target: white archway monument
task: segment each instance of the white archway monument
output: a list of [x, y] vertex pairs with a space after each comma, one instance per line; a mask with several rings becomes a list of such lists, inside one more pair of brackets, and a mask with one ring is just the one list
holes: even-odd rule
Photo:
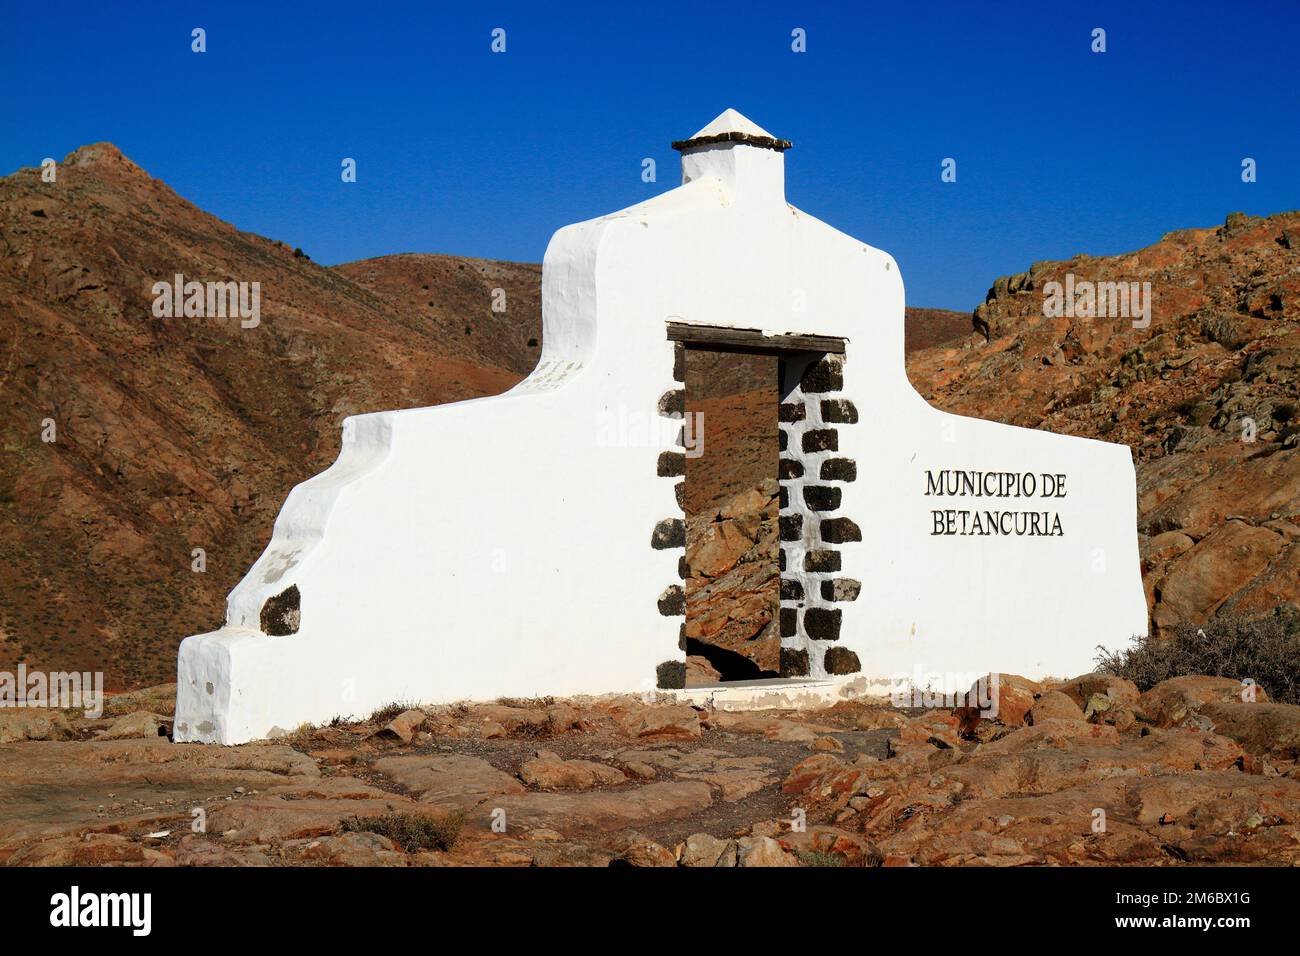
[[954, 683], [987, 671], [1063, 677], [1090, 670], [1095, 647], [1146, 632], [1147, 616], [1139, 569], [1134, 470], [1128, 447], [945, 414], [929, 406], [910, 386], [904, 368], [904, 287], [894, 259], [798, 210], [784, 198], [784, 151], [791, 146], [730, 109], [678, 147], [683, 184], [644, 203], [555, 232], [543, 259], [543, 349], [537, 369], [506, 394], [439, 406], [359, 415], [344, 420], [341, 454], [331, 467], [290, 491], [265, 551], [228, 597], [225, 626], [181, 643], [175, 739], [234, 744], [343, 716], [359, 716], [392, 701], [442, 702], [499, 697], [640, 691], [673, 683], [682, 621], [682, 353], [693, 344], [724, 342], [782, 355], [783, 509], [782, 679], [736, 696], [767, 705], [889, 691], [902, 678]]

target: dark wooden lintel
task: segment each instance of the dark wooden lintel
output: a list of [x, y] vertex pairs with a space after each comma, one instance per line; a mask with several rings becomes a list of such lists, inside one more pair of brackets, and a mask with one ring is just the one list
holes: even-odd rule
[[783, 353], [794, 352], [817, 352], [843, 354], [845, 350], [845, 339], [839, 337], [797, 334], [765, 334], [761, 330], [697, 325], [673, 322], [667, 322], [667, 339], [689, 346], [717, 349]]

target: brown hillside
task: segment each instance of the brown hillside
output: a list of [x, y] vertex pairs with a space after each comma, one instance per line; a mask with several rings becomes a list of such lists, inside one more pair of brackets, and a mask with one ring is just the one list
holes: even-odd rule
[[[400, 254], [342, 264], [333, 270], [386, 301], [403, 319], [414, 320], [438, 341], [444, 352], [479, 365], [508, 369], [522, 378], [536, 365], [541, 349], [540, 265], [427, 254]], [[503, 289], [502, 311], [493, 311], [493, 289]]]
[[[523, 343], [540, 328], [536, 266], [408, 255], [327, 270], [284, 244], [243, 232], [193, 206], [106, 144], [95, 144], [65, 157], [55, 183], [42, 183], [37, 169], [22, 169], [0, 183], [0, 667], [102, 668], [111, 687], [172, 678], [179, 639], [221, 623], [225, 595], [268, 541], [273, 520], [290, 487], [326, 466], [337, 454], [341, 420], [349, 413], [418, 406], [501, 392], [520, 378], [529, 361]], [[180, 272], [186, 279], [261, 282], [261, 325], [244, 330], [236, 319], [153, 318], [151, 285]], [[411, 295], [393, 294], [380, 279], [391, 273], [418, 289], [425, 308], [408, 308]], [[490, 312], [492, 287], [506, 289], [509, 320]], [[464, 347], [482, 328], [482, 340], [503, 343], [498, 355], [486, 346]], [[195, 547], [206, 551], [206, 573], [190, 569]], [[54, 421], [56, 441], [42, 442], [44, 420]], [[453, 320], [462, 331], [458, 339], [447, 333]]]
[[907, 307], [905, 316], [904, 337], [904, 350], [908, 353], [946, 343], [972, 334], [971, 314], [949, 310]]

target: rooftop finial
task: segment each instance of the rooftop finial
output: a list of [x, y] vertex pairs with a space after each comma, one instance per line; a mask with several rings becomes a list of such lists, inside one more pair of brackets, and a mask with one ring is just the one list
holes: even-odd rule
[[671, 144], [674, 149], [684, 152], [693, 148], [720, 144], [735, 143], [769, 149], [781, 152], [792, 147], [791, 141], [776, 138], [733, 109], [729, 108], [687, 140], [675, 141]]

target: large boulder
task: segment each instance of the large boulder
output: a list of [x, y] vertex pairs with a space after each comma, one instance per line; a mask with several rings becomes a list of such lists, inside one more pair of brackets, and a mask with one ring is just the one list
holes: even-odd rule
[[171, 718], [143, 711], [136, 711], [115, 719], [100, 736], [100, 739], [110, 740], [154, 738], [169, 735], [171, 727]]
[[1288, 704], [1264, 702], [1247, 703], [1239, 701], [1212, 701], [1201, 705], [1200, 715], [1210, 720], [1216, 733], [1236, 741], [1250, 754], [1268, 756], [1288, 761], [1300, 759], [1300, 706]]
[[627, 778], [622, 771], [597, 762], [579, 759], [564, 760], [552, 751], [542, 750], [520, 767], [519, 776], [522, 781], [530, 786], [544, 790], [582, 790], [604, 785], [614, 785], [626, 782]]
[[810, 826], [801, 831], [784, 832], [774, 838], [785, 849], [798, 853], [810, 853], [842, 862], [833, 865], [856, 866], [879, 866], [881, 861], [879, 850], [860, 834], [830, 826]]
[[374, 735], [380, 738], [400, 741], [402, 743], [410, 743], [417, 729], [428, 719], [424, 711], [415, 708], [405, 710], [394, 717]]
[[687, 555], [687, 561], [694, 572], [709, 578], [716, 578], [732, 569], [753, 544], [753, 539], [747, 536], [738, 521], [730, 519], [708, 525], [702, 532], [700, 540], [691, 547]]
[[701, 729], [698, 712], [689, 704], [675, 705], [658, 705], [634, 706], [617, 717], [619, 727], [624, 734], [634, 737], [648, 737], [686, 739], [699, 738]]
[[686, 658], [685, 677], [685, 686], [690, 687], [720, 683], [722, 679], [721, 673], [709, 662], [707, 658], [699, 655], [691, 655]]
[[1137, 707], [1147, 720], [1161, 727], [1179, 726], [1190, 716], [1197, 715], [1205, 704], [1240, 702], [1253, 694], [1255, 703], [1268, 701], [1265, 690], [1257, 685], [1248, 685], [1236, 679], [1201, 675], [1186, 675], [1162, 681], [1141, 695]]
[[1059, 691], [1052, 690], [1045, 693], [1038, 698], [1030, 712], [1030, 722], [1035, 726], [1049, 719], [1084, 720], [1084, 712], [1076, 701], [1071, 697]]
[[64, 740], [73, 736], [74, 731], [67, 718], [58, 710], [39, 708], [24, 708], [0, 709], [0, 743], [6, 743], [25, 740]]
[[678, 852], [680, 865], [691, 867], [736, 867], [736, 844], [734, 840], [722, 840], [705, 833], [699, 833], [689, 836]]
[[1286, 545], [1286, 538], [1274, 531], [1237, 521], [1229, 521], [1215, 530], [1172, 564], [1159, 585], [1162, 616], [1161, 624], [1178, 620], [1201, 624], [1228, 598], [1241, 589], [1262, 572]]
[[638, 867], [676, 867], [677, 860], [673, 852], [636, 832], [628, 835], [617, 858], [610, 864]]
[[177, 688], [176, 683], [169, 683], [113, 695], [107, 701], [104, 707], [104, 716], [115, 717], [138, 711], [146, 711], [166, 717], [174, 716]]
[[374, 769], [418, 796], [421, 801], [460, 807], [470, 807], [490, 796], [523, 793], [526, 789], [515, 777], [476, 757], [456, 754], [431, 754], [420, 756], [397, 756], [380, 759], [373, 764]]
[[980, 719], [990, 719], [1010, 727], [1023, 726], [1042, 688], [1039, 683], [1018, 675], [999, 673], [986, 675], [971, 686], [966, 695], [967, 705], [953, 710], [961, 721], [963, 732], [969, 734]]
[[1079, 676], [1054, 689], [1068, 696], [1081, 708], [1086, 707], [1090, 698], [1097, 694], [1105, 695], [1120, 703], [1136, 706], [1141, 695], [1140, 691], [1132, 681], [1105, 673], [1096, 672]]
[[737, 840], [738, 865], [742, 867], [796, 867], [800, 865], [798, 859], [791, 853], [787, 853], [777, 841], [770, 837], [747, 837]]

